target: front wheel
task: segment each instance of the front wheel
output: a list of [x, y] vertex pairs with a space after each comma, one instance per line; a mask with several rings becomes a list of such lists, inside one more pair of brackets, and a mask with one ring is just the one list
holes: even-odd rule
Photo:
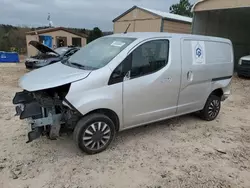
[[74, 140], [78, 147], [83, 151], [88, 154], [94, 154], [99, 153], [103, 151], [110, 145], [113, 140], [115, 136], [116, 131], [115, 126], [112, 120], [106, 116], [105, 115], [96, 113], [97, 114], [91, 114], [84, 117], [80, 120], [79, 121], [76, 126], [73, 134]]
[[213, 95], [210, 95], [202, 111], [200, 112], [201, 118], [207, 121], [211, 121], [215, 119], [218, 115], [220, 111], [221, 105], [221, 98], [217, 96]]

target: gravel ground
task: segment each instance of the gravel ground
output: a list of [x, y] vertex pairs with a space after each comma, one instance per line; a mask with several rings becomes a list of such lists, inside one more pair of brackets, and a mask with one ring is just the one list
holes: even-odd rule
[[146, 188], [207, 187], [229, 188], [236, 187], [250, 187], [250, 87], [250, 80], [245, 80], [234, 78], [232, 85], [232, 96], [223, 103], [221, 112], [217, 120], [210, 122], [203, 121], [193, 115], [189, 115], [119, 133], [111, 147], [105, 152], [91, 156], [82, 153], [75, 146], [70, 135], [66, 135], [55, 141], [48, 140], [43, 138], [26, 145], [28, 128], [27, 123], [14, 116], [14, 107], [11, 102], [15, 92], [20, 90], [17, 84], [18, 79], [26, 72], [23, 64], [0, 65], [0, 147], [0, 188], [85, 188], [109, 188], [113, 187], [120, 188], [137, 187]]

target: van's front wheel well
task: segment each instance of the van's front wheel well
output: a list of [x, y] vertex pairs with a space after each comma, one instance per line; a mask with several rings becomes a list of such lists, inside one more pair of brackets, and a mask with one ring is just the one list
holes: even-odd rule
[[90, 112], [84, 115], [85, 116], [90, 115], [88, 114], [98, 113], [103, 114], [108, 117], [112, 120], [115, 126], [117, 132], [118, 132], [120, 128], [120, 124], [118, 115], [113, 111], [109, 109], [101, 108], [103, 109], [97, 109]]

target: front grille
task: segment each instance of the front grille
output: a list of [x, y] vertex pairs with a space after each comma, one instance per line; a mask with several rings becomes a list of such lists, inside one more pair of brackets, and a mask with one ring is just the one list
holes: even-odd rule
[[242, 60], [242, 65], [250, 66], [250, 61], [248, 60]]

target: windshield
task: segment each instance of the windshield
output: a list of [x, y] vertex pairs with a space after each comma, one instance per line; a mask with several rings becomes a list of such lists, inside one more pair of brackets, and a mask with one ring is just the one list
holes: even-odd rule
[[68, 48], [66, 47], [59, 47], [61, 48], [57, 48], [53, 50], [60, 55], [62, 55], [68, 51]]
[[112, 37], [104, 37], [102, 38], [96, 39], [96, 40], [90, 43], [86, 46], [82, 48], [77, 52], [69, 58], [68, 63], [72, 65], [80, 65], [77, 67], [81, 68], [88, 67], [92, 69], [98, 69], [103, 67], [106, 65], [123, 50], [136, 39], [132, 38]]

